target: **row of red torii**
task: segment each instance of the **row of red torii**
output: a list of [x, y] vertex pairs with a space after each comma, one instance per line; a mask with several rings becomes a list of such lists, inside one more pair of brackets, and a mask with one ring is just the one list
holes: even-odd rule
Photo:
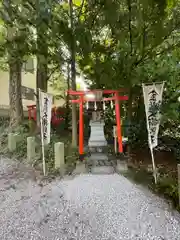
[[[127, 95], [123, 95], [121, 94], [128, 91], [125, 89], [120, 89], [118, 90], [95, 90], [81, 91], [77, 91], [69, 90], [68, 93], [69, 95], [79, 97], [76, 99], [71, 100], [71, 102], [75, 104], [75, 103], [79, 104], [79, 155], [82, 156], [84, 155], [84, 118], [83, 120], [84, 111], [83, 106], [84, 108], [84, 103], [101, 101], [102, 102], [110, 101], [114, 101], [115, 105], [116, 122], [117, 128], [118, 149], [118, 150], [121, 154], [123, 151], [122, 138], [121, 123], [121, 119], [119, 101], [128, 100], [128, 96]], [[114, 95], [111, 97], [101, 97], [106, 94], [110, 95]], [[90, 94], [91, 94], [95, 97], [90, 98], [86, 97]]]

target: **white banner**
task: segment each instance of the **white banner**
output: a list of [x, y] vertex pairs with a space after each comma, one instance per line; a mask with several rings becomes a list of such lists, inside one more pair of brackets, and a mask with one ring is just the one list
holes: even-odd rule
[[148, 140], [150, 149], [151, 149], [155, 148], [158, 144], [158, 135], [160, 123], [161, 114], [160, 113], [160, 109], [162, 102], [162, 97], [164, 85], [164, 81], [163, 83], [155, 83], [147, 85], [143, 84], [142, 84], [144, 99], [145, 108], [147, 125], [148, 136]]
[[42, 141], [43, 145], [46, 145], [50, 143], [50, 139], [51, 125], [51, 117], [52, 99], [52, 95], [43, 92], [39, 90], [39, 103], [40, 113], [41, 129], [41, 133]]

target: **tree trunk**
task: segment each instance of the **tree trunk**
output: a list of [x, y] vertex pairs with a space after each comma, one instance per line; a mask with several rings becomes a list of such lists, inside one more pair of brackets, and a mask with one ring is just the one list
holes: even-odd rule
[[49, 2], [47, 1], [42, 1], [38, 0], [37, 3], [37, 20], [36, 24], [37, 40], [37, 52], [36, 57], [37, 55], [37, 67], [36, 84], [37, 90], [39, 87], [42, 91], [47, 92], [48, 84], [47, 85], [48, 79], [48, 40], [47, 27], [49, 23], [50, 18], [50, 14], [49, 10], [50, 10]]
[[[128, 121], [128, 126], [129, 130], [130, 130], [132, 118], [132, 106], [133, 98], [133, 94], [132, 87], [129, 92], [128, 105], [128, 115], [127, 113]], [[128, 145], [127, 149], [128, 155], [130, 155], [131, 149], [130, 145]]]
[[[78, 143], [77, 142], [77, 114], [76, 105], [74, 104], [72, 104], [72, 145], [73, 147], [77, 147]], [[76, 73], [74, 71], [74, 66], [71, 66], [71, 76], [72, 90], [75, 90], [76, 92], [76, 81], [75, 83]], [[72, 65], [74, 65], [73, 62]]]
[[10, 0], [6, 0], [2, 1], [3, 6], [6, 13], [7, 19], [3, 19], [5, 20], [5, 25], [7, 29], [7, 37], [6, 41], [11, 43], [9, 47], [7, 47], [8, 56], [9, 78], [9, 102], [10, 110], [9, 108], [10, 114], [10, 122], [9, 126], [11, 131], [21, 124], [22, 124], [24, 115], [23, 112], [21, 86], [22, 78], [21, 80], [22, 60], [22, 56], [19, 55], [20, 50], [19, 52], [20, 47], [18, 42], [16, 41], [16, 37], [19, 33], [18, 28], [15, 32], [14, 23], [13, 10], [12, 5], [12, 1]]
[[38, 89], [39, 87], [42, 91], [47, 92], [48, 88], [48, 65], [45, 59], [46, 57], [42, 55], [38, 55], [37, 58], [37, 64], [36, 81], [36, 85]]
[[36, 94], [37, 92], [36, 99], [36, 104], [37, 122], [37, 127], [39, 130], [40, 124], [40, 119], [39, 102], [39, 89], [40, 89], [45, 92], [47, 92], [48, 88], [48, 60], [47, 62], [48, 54], [48, 47], [46, 41], [46, 34], [45, 37], [42, 33], [42, 30], [40, 26], [38, 26], [37, 29], [37, 47], [38, 51], [37, 56], [37, 63], [36, 82]]
[[[66, 98], [66, 108], [65, 123], [65, 129], [68, 130], [69, 128], [70, 114], [70, 110], [69, 99], [70, 101], [69, 97], [69, 93], [67, 93]], [[69, 92], [70, 89], [70, 66], [68, 62], [67, 71], [67, 88]]]
[[21, 124], [23, 120], [23, 107], [22, 103], [21, 84], [21, 73], [22, 65], [18, 60], [16, 61], [10, 61], [9, 64], [9, 96], [10, 114], [10, 126], [11, 128], [15, 128]]
[[[72, 33], [71, 40], [71, 84], [72, 90], [76, 91], [76, 75], [75, 60], [76, 50], [75, 46], [74, 31], [73, 11], [73, 5], [72, 0], [69, 0], [70, 14], [70, 21]], [[72, 145], [73, 147], [77, 147], [77, 116], [76, 105], [74, 104], [72, 104]]]

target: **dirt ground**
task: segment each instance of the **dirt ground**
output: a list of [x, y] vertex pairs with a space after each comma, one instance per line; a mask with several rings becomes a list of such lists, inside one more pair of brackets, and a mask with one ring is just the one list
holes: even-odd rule
[[[173, 153], [169, 151], [159, 151], [155, 150], [154, 153], [155, 163], [157, 167], [163, 169], [163, 171], [169, 173], [170, 171], [173, 175], [176, 174], [177, 174], [177, 161]], [[136, 167], [146, 168], [152, 164], [152, 161], [150, 151], [147, 149], [143, 149], [145, 150], [137, 150], [137, 151], [132, 153], [131, 156], [131, 163]]]

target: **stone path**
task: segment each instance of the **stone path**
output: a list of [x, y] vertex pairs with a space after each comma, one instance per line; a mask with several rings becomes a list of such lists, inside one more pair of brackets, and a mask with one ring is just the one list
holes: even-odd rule
[[[110, 175], [83, 175], [77, 176], [73, 179], [56, 180], [49, 183], [38, 183], [35, 179], [34, 173], [21, 165], [1, 157], [0, 162], [0, 240], [7, 240], [81, 240], [157, 240], [180, 240], [180, 217], [177, 212], [171, 210], [165, 201], [154, 195], [147, 190], [130, 182], [129, 180], [116, 174]], [[26, 170], [26, 174], [22, 174], [23, 169]]]

